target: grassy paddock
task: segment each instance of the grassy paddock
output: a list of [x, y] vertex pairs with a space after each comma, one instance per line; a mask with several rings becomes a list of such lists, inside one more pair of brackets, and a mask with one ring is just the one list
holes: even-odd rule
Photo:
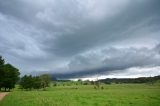
[[16, 89], [13, 90], [4, 100], [0, 102], [0, 106], [160, 106], [160, 86], [152, 85], [154, 86], [143, 84], [113, 84], [109, 85], [103, 85], [104, 89], [94, 89], [93, 85], [85, 85], [63, 86], [51, 87], [46, 91], [37, 90], [29, 91], [23, 91]]

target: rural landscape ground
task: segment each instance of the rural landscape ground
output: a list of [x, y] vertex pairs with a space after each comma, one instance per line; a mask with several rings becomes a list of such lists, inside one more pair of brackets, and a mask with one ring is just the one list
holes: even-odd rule
[[160, 106], [160, 0], [0, 0], [0, 106]]
[[65, 86], [61, 85], [54, 87], [56, 86], [51, 86], [44, 91], [42, 90], [34, 90], [30, 91], [22, 90], [17, 87], [10, 92], [0, 103], [0, 106], [160, 106], [160, 88], [159, 84], [150, 85], [148, 84], [112, 84], [108, 85], [100, 85], [104, 87], [104, 89], [95, 89], [93, 85], [71, 85]]

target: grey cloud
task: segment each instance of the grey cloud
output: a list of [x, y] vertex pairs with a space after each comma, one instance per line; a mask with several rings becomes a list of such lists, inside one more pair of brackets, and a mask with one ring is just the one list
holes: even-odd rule
[[156, 51], [160, 54], [160, 44], [159, 44], [153, 49]]
[[[78, 56], [73, 59], [70, 63], [69, 66], [72, 71], [72, 72], [64, 74], [54, 74], [61, 78], [63, 77], [70, 78], [74, 78], [72, 77], [78, 78], [83, 76], [84, 77], [90, 75], [99, 75], [110, 74], [124, 70], [131, 68], [138, 67], [155, 67], [160, 65], [160, 54], [156, 51], [157, 46], [151, 49], [145, 48], [136, 49], [138, 48], [125, 48], [121, 49], [112, 47], [113, 48], [108, 48], [101, 51], [102, 54], [100, 55], [97, 54], [93, 55], [93, 53], [89, 54], [86, 56]], [[102, 56], [103, 54], [103, 58]], [[77, 71], [76, 69], [77, 67]], [[133, 71], [132, 73], [134, 73]], [[73, 69], [75, 70], [72, 70]], [[81, 70], [78, 70], [79, 69]]]
[[[36, 70], [43, 71], [43, 70], [50, 71], [54, 73], [64, 73], [69, 76], [88, 75], [99, 72], [101, 73], [105, 72], [109, 73], [115, 70], [123, 70], [130, 67], [144, 67], [150, 65], [155, 66], [159, 66], [159, 55], [160, 51], [158, 45], [153, 49], [148, 48], [147, 46], [153, 47], [155, 45], [159, 43], [160, 25], [160, 13], [159, 0], [140, 0], [142, 1], [137, 0], [131, 1], [127, 0], [119, 1], [110, 1], [102, 0], [98, 1], [94, 0], [84, 0], [86, 1], [78, 0], [44, 0], [14, 0], [10, 1], [6, 0], [0, 0], [0, 52], [8, 61], [17, 66], [22, 70], [22, 74]], [[116, 48], [116, 46], [124, 48], [125, 49]], [[135, 48], [136, 44], [139, 48]], [[102, 49], [107, 48], [109, 49]]]
[[[150, 3], [150, 2], [142, 4], [137, 4], [133, 2], [134, 3], [129, 4], [129, 8], [126, 9], [128, 10], [121, 11], [123, 12], [114, 16], [116, 17], [111, 17], [111, 19], [104, 20], [100, 23], [96, 24], [98, 23], [92, 24], [93, 23], [88, 23], [89, 25], [73, 32], [73, 34], [68, 34], [63, 36], [57, 37], [52, 47], [55, 49], [50, 48], [48, 49], [52, 51], [52, 50], [58, 55], [62, 56], [66, 56], [73, 55], [78, 53], [83, 52], [89, 49], [99, 45], [103, 45], [107, 43], [113, 42], [119, 40], [117, 41], [124, 39], [122, 40], [132, 37], [139, 37], [135, 35], [131, 36], [131, 34], [140, 29], [142, 29], [151, 25], [157, 24], [155, 25], [158, 29], [160, 27], [158, 23], [160, 22], [160, 16], [158, 3], [157, 5], [155, 2], [154, 7]], [[145, 23], [140, 26], [136, 28], [134, 28], [128, 33], [126, 33], [128, 29], [129, 30], [134, 26], [141, 23]], [[145, 35], [139, 35], [142, 36], [147, 36]], [[146, 22], [146, 23], [143, 22], [147, 21]], [[135, 7], [136, 4], [136, 9]]]

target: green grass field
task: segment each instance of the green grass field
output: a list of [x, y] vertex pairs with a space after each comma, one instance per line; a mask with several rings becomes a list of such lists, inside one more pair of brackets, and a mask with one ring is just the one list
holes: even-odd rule
[[[37, 90], [29, 91], [23, 91], [16, 89], [15, 89], [0, 102], [0, 106], [160, 106], [160, 86], [153, 85], [153, 86], [145, 84], [112, 84], [110, 85], [103, 85], [105, 89], [94, 89], [93, 85], [85, 85], [63, 86], [51, 87], [46, 91]], [[74, 89], [77, 88], [79, 89]]]

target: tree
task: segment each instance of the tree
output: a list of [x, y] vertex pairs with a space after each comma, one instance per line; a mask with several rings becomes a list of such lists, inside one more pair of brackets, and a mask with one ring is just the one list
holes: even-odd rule
[[98, 90], [100, 86], [100, 82], [99, 81], [95, 81], [95, 85], [97, 88]]
[[9, 90], [15, 87], [15, 85], [19, 78], [20, 72], [19, 74], [19, 70], [10, 64], [5, 64], [5, 62], [3, 58], [2, 57], [1, 55], [0, 58], [0, 91], [2, 87], [3, 88], [5, 89], [5, 92], [7, 88]]
[[25, 75], [21, 78], [20, 83], [21, 88], [25, 89], [30, 90], [33, 88], [34, 89], [38, 89], [43, 88], [44, 89], [49, 86], [50, 80], [51, 80], [49, 75], [47, 74], [45, 74], [40, 76], [36, 76], [28, 75], [30, 76]]
[[4, 72], [4, 80], [3, 78], [2, 82], [3, 80], [2, 85], [5, 89], [5, 92], [7, 88], [9, 90], [13, 88], [14, 88], [16, 83], [19, 79], [19, 74], [20, 76], [19, 70], [10, 64], [5, 64], [3, 68]]
[[20, 84], [21, 88], [31, 90], [33, 87], [33, 79], [31, 75], [26, 76], [28, 75], [24, 75], [20, 80]]
[[1, 55], [0, 58], [0, 90], [1, 90], [3, 82], [4, 76], [4, 70], [3, 69], [5, 61], [4, 60]]
[[2, 65], [3, 66], [5, 62], [3, 58], [2, 57], [1, 55], [0, 58], [0, 69], [2, 69]]
[[42, 82], [41, 81], [42, 87], [44, 90], [45, 88], [50, 86], [49, 85], [49, 84], [51, 80], [51, 78], [49, 74], [44, 74], [40, 76], [40, 78]]
[[33, 82], [33, 86], [31, 86], [35, 89], [40, 89], [41, 87], [41, 82], [42, 82], [39, 76], [36, 76], [32, 78]]

